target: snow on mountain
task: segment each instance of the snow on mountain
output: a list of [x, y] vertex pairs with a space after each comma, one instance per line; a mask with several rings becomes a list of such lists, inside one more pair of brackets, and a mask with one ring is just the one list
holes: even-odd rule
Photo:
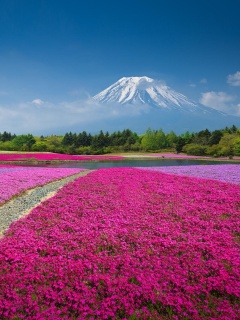
[[[144, 76], [145, 77], [124, 77], [119, 80], [115, 83], [93, 97], [93, 99], [101, 103], [116, 103], [124, 105], [125, 104], [133, 104], [138, 105], [147, 104], [151, 106], [166, 109], [172, 110], [176, 109], [184, 111], [189, 111], [193, 112], [201, 109], [198, 104], [195, 103], [182, 94], [175, 91], [169, 87], [159, 81], [152, 79], [148, 77]], [[204, 109], [205, 113], [207, 111]]]
[[231, 116], [209, 107], [204, 106], [188, 99], [186, 96], [172, 89], [160, 81], [145, 77], [124, 77], [93, 97], [93, 100], [103, 106], [103, 112], [106, 114], [114, 114], [116, 118], [111, 118], [105, 128], [110, 128], [119, 129], [128, 127], [137, 132], [142, 132], [148, 128], [157, 129], [161, 128], [168, 131], [173, 130], [177, 132], [193, 131], [202, 130], [207, 128], [212, 130], [222, 128], [233, 125], [240, 125], [240, 117]]

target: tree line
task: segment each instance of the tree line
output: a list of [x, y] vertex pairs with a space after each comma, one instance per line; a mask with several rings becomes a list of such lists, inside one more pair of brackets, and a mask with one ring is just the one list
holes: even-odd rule
[[28, 134], [17, 135], [6, 132], [0, 133], [0, 150], [11, 151], [24, 151], [47, 152], [53, 152], [71, 154], [101, 154], [121, 152], [173, 152], [178, 153], [183, 152], [189, 155], [211, 156], [215, 157], [240, 155], [240, 129], [234, 125], [231, 127], [226, 127], [222, 129], [211, 131], [207, 129], [191, 133], [187, 131], [179, 136], [173, 131], [166, 133], [161, 129], [157, 130], [147, 129], [145, 133], [140, 135], [128, 129], [121, 131], [116, 131], [112, 133], [100, 131], [98, 134], [93, 135], [84, 131], [77, 133], [68, 132], [62, 136], [53, 135], [47, 136], [35, 136]]

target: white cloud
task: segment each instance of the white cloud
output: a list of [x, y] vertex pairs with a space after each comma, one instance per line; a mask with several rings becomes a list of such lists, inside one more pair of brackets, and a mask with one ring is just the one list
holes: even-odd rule
[[224, 92], [215, 92], [211, 91], [211, 92], [202, 93], [202, 97], [200, 101], [203, 104], [210, 107], [219, 108], [219, 106], [227, 104], [225, 103], [231, 101], [234, 99], [234, 98]]
[[34, 99], [32, 102], [32, 104], [38, 105], [39, 106], [45, 104], [43, 103], [45, 102], [40, 99]]
[[[30, 133], [38, 135], [45, 134], [63, 134], [70, 130], [78, 132], [85, 130], [89, 132], [96, 132], [105, 127], [104, 124], [106, 123], [114, 129], [116, 124], [119, 120], [130, 119], [143, 113], [148, 113], [148, 109], [147, 106], [129, 106], [125, 105], [120, 108], [115, 105], [101, 105], [97, 102], [91, 99], [85, 99], [69, 102], [56, 103], [45, 102], [40, 99], [36, 99], [30, 102], [27, 102], [12, 106], [0, 105], [0, 124], [1, 132], [4, 131], [15, 133], [17, 134]], [[37, 106], [41, 106], [41, 108], [33, 108], [33, 105]]]
[[229, 75], [228, 74], [227, 81], [231, 86], [240, 86], [240, 73], [238, 70], [235, 74]]
[[202, 93], [202, 96], [199, 102], [204, 105], [213, 108], [217, 110], [222, 111], [228, 114], [240, 116], [240, 105], [236, 105], [231, 103], [235, 100], [235, 97], [227, 94], [228, 93], [222, 92], [215, 92], [211, 91], [211, 92]]

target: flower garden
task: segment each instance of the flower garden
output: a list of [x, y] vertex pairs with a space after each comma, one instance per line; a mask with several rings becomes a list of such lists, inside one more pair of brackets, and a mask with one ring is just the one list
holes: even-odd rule
[[164, 172], [166, 173], [182, 175], [190, 176], [194, 177], [210, 179], [237, 184], [240, 184], [240, 164], [221, 164], [219, 165], [202, 165], [180, 166], [173, 166], [151, 167], [141, 167], [144, 169]]
[[0, 165], [0, 205], [11, 199], [14, 196], [18, 195], [27, 190], [39, 186], [41, 186], [47, 183], [72, 175], [76, 174], [86, 169], [62, 168], [43, 168], [8, 166]]
[[[27, 216], [13, 223], [5, 235], [0, 241], [0, 319], [6, 320], [13, 319], [188, 319], [239, 319], [240, 309], [240, 185], [207, 179], [171, 174], [158, 171], [135, 168], [112, 168], [96, 170], [70, 183], [59, 190], [57, 194], [37, 207]], [[203, 176], [206, 169], [202, 168]]]
[[77, 155], [62, 154], [54, 153], [0, 153], [0, 162], [11, 161], [28, 161], [32, 160], [39, 161], [85, 161], [96, 160], [100, 161], [109, 160], [120, 160], [124, 158], [122, 156], [118, 156], [96, 155], [85, 155], [87, 156]]

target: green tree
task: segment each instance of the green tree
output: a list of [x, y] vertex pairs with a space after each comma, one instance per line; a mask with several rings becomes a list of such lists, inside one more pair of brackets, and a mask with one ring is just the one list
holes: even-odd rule
[[180, 136], [181, 137], [178, 137], [176, 142], [176, 146], [175, 149], [176, 147], [176, 152], [178, 153], [182, 152], [183, 148], [186, 144], [186, 142], [184, 138]]
[[36, 141], [32, 134], [28, 134], [26, 135], [19, 135], [15, 137], [12, 141], [13, 147], [17, 149], [16, 150], [26, 151], [30, 151], [32, 146], [34, 145]]
[[193, 132], [191, 135], [189, 131], [184, 132], [186, 133], [181, 134], [181, 135], [180, 137], [184, 139], [185, 144], [188, 144], [192, 142], [194, 136]]
[[84, 131], [78, 135], [79, 142], [78, 140], [78, 142], [80, 146], [86, 147], [91, 145], [91, 142], [92, 138], [85, 132], [87, 131]]
[[32, 147], [32, 151], [44, 152], [47, 151], [47, 147], [48, 148], [46, 143], [42, 141], [37, 141]]
[[223, 135], [223, 132], [220, 130], [217, 130], [213, 131], [209, 139], [208, 144], [208, 145], [213, 146], [211, 145], [217, 144], [219, 143]]
[[72, 133], [73, 132], [68, 132], [70, 133], [66, 133], [63, 138], [62, 143], [62, 145], [66, 146], [70, 146], [74, 144], [74, 137]]
[[168, 147], [169, 146], [167, 138], [165, 134], [162, 129], [161, 129], [157, 131], [156, 134], [157, 145], [157, 149], [164, 149]]
[[122, 133], [119, 131], [115, 132], [112, 132], [114, 133], [110, 135], [109, 142], [111, 146], [120, 146], [124, 144], [123, 141]]
[[207, 148], [208, 147], [204, 146], [198, 144], [192, 143], [191, 144], [185, 145], [183, 149], [183, 151], [187, 153], [189, 155], [204, 156], [206, 154], [206, 150]]
[[237, 138], [234, 142], [234, 151], [235, 155], [240, 156], [240, 138]]
[[231, 133], [236, 133], [237, 131], [237, 127], [234, 125], [232, 125], [231, 129], [230, 127]]
[[216, 157], [220, 156], [221, 152], [220, 153], [221, 149], [219, 145], [220, 144], [214, 144], [212, 145], [207, 147], [206, 151], [206, 155]]
[[194, 137], [192, 141], [193, 143], [203, 145], [208, 145], [211, 134], [211, 132], [207, 129], [200, 131], [194, 135]]
[[167, 141], [169, 146], [172, 147], [175, 145], [176, 145], [176, 144], [178, 140], [178, 138], [174, 131], [169, 131], [171, 132], [167, 134], [166, 137]]
[[12, 135], [9, 131], [9, 133], [5, 131], [1, 134], [0, 132], [0, 141], [4, 142], [13, 140], [16, 136], [17, 135]]
[[102, 130], [100, 130], [99, 134], [94, 136], [92, 142], [92, 144], [91, 145], [93, 149], [98, 150], [96, 149], [100, 149], [102, 150], [106, 145], [107, 147], [106, 138]]
[[52, 136], [47, 137], [47, 139], [45, 139], [47, 145], [51, 145], [55, 147], [60, 147], [62, 143], [61, 139], [62, 141], [62, 138], [61, 137], [54, 135], [50, 135]]
[[233, 156], [234, 154], [234, 143], [237, 137], [237, 134], [235, 134], [225, 133], [223, 137], [221, 139], [219, 143], [220, 151], [220, 155], [223, 156]]
[[158, 149], [158, 142], [156, 138], [156, 133], [158, 133], [154, 130], [152, 130], [149, 128], [144, 135], [142, 139], [141, 143], [143, 150], [147, 151], [156, 150]]
[[7, 151], [5, 150], [11, 151], [17, 148], [14, 148], [12, 141], [6, 141], [4, 142], [0, 141], [0, 150], [2, 150]]

